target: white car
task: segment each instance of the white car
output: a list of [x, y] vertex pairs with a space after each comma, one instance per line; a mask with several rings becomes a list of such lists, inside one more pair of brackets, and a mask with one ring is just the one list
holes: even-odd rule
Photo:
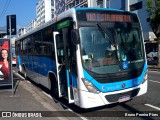
[[12, 65], [16, 65], [17, 60], [16, 56], [12, 56]]

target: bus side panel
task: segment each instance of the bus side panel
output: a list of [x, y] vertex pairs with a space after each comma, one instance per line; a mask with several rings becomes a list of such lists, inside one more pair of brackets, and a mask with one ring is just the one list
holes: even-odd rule
[[27, 76], [32, 80], [37, 83], [39, 83], [39, 74], [37, 73], [37, 69], [34, 68], [37, 68], [38, 63], [38, 59], [35, 59], [38, 57], [31, 56], [30, 59], [29, 63], [31, 64], [31, 69], [28, 65], [27, 68]]
[[28, 58], [24, 57], [23, 60], [24, 64], [26, 64], [27, 76], [32, 80], [35, 82], [44, 86], [47, 88], [49, 88], [48, 83], [48, 71], [53, 71], [55, 73], [56, 68], [55, 66], [55, 62], [49, 57], [43, 57], [33, 56]]
[[48, 88], [50, 87], [47, 85], [49, 85], [48, 80], [48, 72], [50, 71], [54, 71], [52, 72], [56, 73], [56, 65], [54, 60], [50, 58], [46, 57], [42, 57], [40, 61], [40, 63], [39, 70], [40, 68], [39, 74], [39, 78], [40, 82], [39, 83], [44, 86]]

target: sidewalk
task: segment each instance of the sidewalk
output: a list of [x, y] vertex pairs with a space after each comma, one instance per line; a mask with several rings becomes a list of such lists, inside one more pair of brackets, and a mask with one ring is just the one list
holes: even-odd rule
[[[38, 120], [50, 120], [54, 118], [49, 117], [49, 118], [44, 117], [41, 115], [41, 111], [50, 111], [47, 107], [43, 106], [48, 104], [45, 104], [46, 101], [42, 98], [41, 97], [34, 89], [35, 88], [31, 88], [31, 85], [30, 87], [28, 82], [27, 84], [27, 81], [19, 79], [15, 79], [16, 83], [14, 87], [15, 87], [15, 92], [16, 93], [12, 94], [12, 87], [10, 86], [6, 86], [0, 87], [0, 119], [15, 120], [19, 119], [18, 120], [23, 118], [23, 119], [27, 120], [29, 119], [28, 117], [32, 118], [33, 116], [35, 120], [36, 118], [35, 119], [36, 116]], [[32, 114], [36, 113], [36, 115], [35, 116]], [[55, 116], [54, 119], [56, 120], [56, 119], [58, 120]], [[26, 116], [26, 117], [24, 116], [25, 114]], [[44, 105], [43, 104], [44, 102]], [[18, 114], [19, 113], [21, 114]]]
[[[27, 80], [21, 79], [24, 77], [20, 77], [20, 78], [16, 76], [17, 71], [15, 69], [14, 74], [14, 85], [15, 91], [13, 95], [12, 88], [11, 86], [0, 86], [0, 119], [4, 117], [6, 118], [3, 119], [12, 120], [19, 120], [23, 119], [27, 120], [33, 117], [34, 117], [33, 120], [72, 120], [79, 119], [77, 120], [81, 119], [77, 117], [76, 116], [73, 112], [73, 115], [72, 112], [65, 112], [68, 111], [64, 109], [64, 106], [61, 106], [60, 103], [59, 103], [55, 101], [51, 98], [47, 97], [43, 90], [33, 84]], [[74, 116], [72, 117], [68, 117], [64, 116], [63, 112], [63, 110], [65, 114], [69, 113], [70, 114]], [[12, 114], [11, 115], [11, 117], [5, 117], [7, 115], [6, 113]], [[18, 115], [18, 113], [20, 113], [19, 117], [17, 117]], [[35, 116], [39, 118], [36, 119]], [[30, 114], [31, 112], [32, 116]], [[27, 117], [29, 116], [30, 118]], [[26, 114], [26, 118], [25, 116]]]

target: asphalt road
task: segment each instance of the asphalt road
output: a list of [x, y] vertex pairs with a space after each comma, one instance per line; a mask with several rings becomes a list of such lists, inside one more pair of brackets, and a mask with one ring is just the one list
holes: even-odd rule
[[[21, 93], [22, 94], [16, 93], [17, 97], [21, 97], [21, 101], [22, 99], [23, 101], [22, 96], [24, 96], [24, 100], [26, 104], [27, 105], [22, 105], [18, 107], [18, 102], [17, 105], [12, 106], [12, 110], [17, 110], [24, 111], [22, 110], [29, 111], [27, 110], [38, 111], [45, 111], [49, 113], [45, 113], [51, 115], [54, 113], [59, 114], [60, 114], [53, 118], [56, 119], [60, 119], [65, 120], [63, 119], [68, 119], [75, 120], [73, 119], [92, 120], [98, 120], [96, 119], [104, 120], [108, 119], [113, 120], [129, 120], [127, 119], [136, 120], [155, 120], [160, 118], [160, 99], [159, 101], [160, 95], [159, 93], [160, 89], [160, 82], [159, 75], [160, 77], [160, 72], [153, 71], [149, 71], [149, 74], [148, 79], [149, 77], [148, 86], [148, 92], [144, 95], [135, 98], [130, 101], [123, 103], [119, 103], [105, 106], [87, 110], [83, 109], [80, 108], [74, 105], [69, 105], [65, 99], [59, 99], [54, 97], [49, 94], [49, 91], [42, 87], [29, 81], [20, 81], [20, 82], [17, 89], [20, 88], [24, 89], [24, 93], [22, 90]], [[7, 104], [4, 100], [2, 104]], [[134, 117], [134, 115], [138, 115], [138, 117]], [[14, 109], [15, 106], [18, 108]], [[5, 108], [5, 105], [2, 106]], [[16, 92], [20, 92], [19, 90]], [[9, 110], [11, 109], [7, 109], [5, 110]], [[61, 111], [65, 111], [64, 113]], [[3, 110], [5, 109], [0, 109]], [[152, 116], [157, 116], [155, 117]]]

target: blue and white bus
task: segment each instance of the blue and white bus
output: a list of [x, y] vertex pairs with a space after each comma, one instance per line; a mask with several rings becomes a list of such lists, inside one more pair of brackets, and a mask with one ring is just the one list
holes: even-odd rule
[[69, 103], [73, 103], [82, 108], [91, 108], [119, 102], [128, 101], [134, 97], [142, 95], [147, 92], [147, 71], [148, 71], [143, 38], [139, 20], [136, 14], [120, 10], [101, 8], [73, 8], [64, 12], [51, 21], [18, 38], [16, 41], [16, 53], [18, 56], [18, 63], [20, 70], [24, 75], [37, 83], [42, 85], [49, 89], [52, 93], [58, 97], [63, 97], [67, 99]]

